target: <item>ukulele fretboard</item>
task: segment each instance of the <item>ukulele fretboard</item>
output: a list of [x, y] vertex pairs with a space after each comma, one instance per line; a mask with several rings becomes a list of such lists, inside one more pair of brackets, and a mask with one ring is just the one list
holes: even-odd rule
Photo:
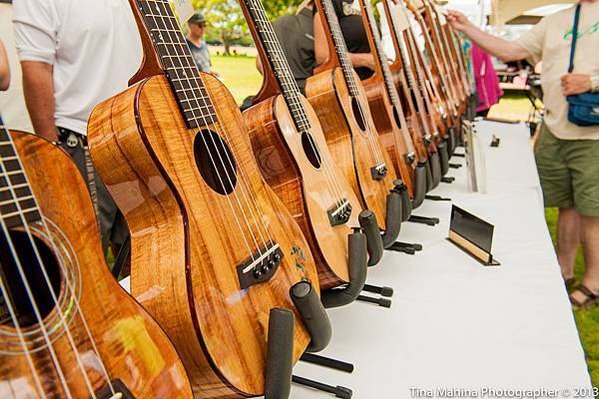
[[347, 83], [350, 95], [355, 97], [359, 96], [359, 92], [353, 71], [353, 67], [349, 59], [347, 47], [339, 23], [338, 19], [333, 6], [331, 0], [322, 0], [323, 10], [325, 14], [325, 18], [331, 32], [336, 53], [339, 59], [344, 76]]
[[167, 0], [135, 0], [142, 16], [143, 20], [176, 98], [188, 128], [195, 128], [216, 122], [216, 114], [206, 89], [200, 77], [199, 72], [186, 40], [181, 31], [171, 8]]
[[244, 2], [249, 13], [250, 20], [249, 23], [253, 23], [266, 53], [269, 65], [279, 85], [282, 94], [287, 104], [296, 126], [299, 132], [305, 132], [310, 130], [311, 126], [304, 106], [301, 100], [301, 93], [295, 79], [292, 74], [291, 70], [283, 50], [260, 0], [239, 0]]
[[8, 228], [21, 226], [25, 223], [30, 223], [41, 220], [41, 214], [29, 185], [18, 155], [16, 151], [12, 140], [7, 130], [2, 126], [0, 126], [0, 216]]

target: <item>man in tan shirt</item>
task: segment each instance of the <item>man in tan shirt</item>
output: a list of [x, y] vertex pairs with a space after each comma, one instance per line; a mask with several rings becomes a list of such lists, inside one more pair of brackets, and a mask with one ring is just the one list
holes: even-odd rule
[[558, 257], [564, 278], [568, 283], [574, 281], [574, 266], [578, 245], [582, 242], [587, 269], [582, 284], [569, 296], [574, 307], [591, 306], [599, 304], [599, 126], [581, 127], [570, 123], [567, 118], [568, 108], [566, 96], [599, 90], [599, 0], [582, 0], [573, 74], [568, 71], [575, 6], [544, 18], [530, 31], [515, 41], [510, 42], [486, 33], [472, 24], [462, 13], [450, 11], [447, 18], [451, 25], [468, 36], [484, 50], [504, 61], [527, 59], [535, 64], [541, 61], [543, 65], [542, 80], [546, 110], [543, 126], [535, 152], [546, 207], [559, 207], [558, 232]]

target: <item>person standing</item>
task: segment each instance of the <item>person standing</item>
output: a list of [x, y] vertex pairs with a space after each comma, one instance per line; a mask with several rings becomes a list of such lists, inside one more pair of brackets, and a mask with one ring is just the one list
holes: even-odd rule
[[[13, 13], [16, 46], [23, 74], [23, 85], [26, 104], [36, 134], [58, 144], [69, 153], [87, 182], [98, 213], [103, 246], [105, 253], [110, 243], [115, 251], [125, 241], [129, 233], [126, 223], [108, 192], [91, 167], [86, 138], [88, 119], [95, 105], [127, 88], [129, 78], [135, 73], [141, 62], [141, 45], [133, 16], [127, 0], [29, 0], [15, 2]], [[64, 203], [64, 209], [67, 213], [69, 204]]]
[[542, 83], [546, 111], [543, 125], [535, 150], [535, 154], [546, 207], [559, 207], [558, 229], [558, 257], [564, 279], [568, 283], [573, 281], [574, 273], [573, 269], [578, 246], [581, 241], [587, 267], [582, 283], [569, 296], [574, 307], [592, 306], [599, 303], [599, 126], [580, 127], [568, 121], [568, 106], [566, 96], [599, 90], [599, 0], [580, 0], [581, 7], [578, 38], [574, 62], [575, 69], [573, 73], [568, 73], [575, 7], [566, 9], [544, 18], [531, 30], [515, 41], [510, 42], [486, 33], [474, 25], [462, 14], [456, 11], [449, 11], [447, 19], [452, 26], [465, 34], [484, 50], [504, 61], [527, 59], [536, 64], [543, 61]]
[[314, 32], [313, 15], [314, 1], [309, 1], [302, 6], [295, 15], [283, 15], [273, 22], [273, 28], [280, 43], [295, 79], [302, 93], [305, 94], [305, 90], [306, 80], [313, 75], [313, 71], [315, 66], [314, 43]]
[[2, 40], [0, 40], [0, 91], [5, 91], [9, 88], [10, 82], [10, 73], [8, 57]]
[[186, 38], [187, 43], [192, 53], [194, 59], [198, 68], [201, 72], [210, 73], [214, 75], [218, 75], [211, 70], [212, 66], [208, 47], [204, 38], [206, 26], [206, 21], [204, 16], [200, 13], [195, 13], [188, 21], [188, 32]]

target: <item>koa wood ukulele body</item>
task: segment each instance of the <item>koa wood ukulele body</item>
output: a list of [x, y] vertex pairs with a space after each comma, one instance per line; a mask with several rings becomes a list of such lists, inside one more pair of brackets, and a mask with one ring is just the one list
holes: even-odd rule
[[[255, 105], [243, 112], [248, 125], [255, 154], [265, 179], [284, 202], [302, 229], [308, 240], [317, 264], [322, 289], [326, 290], [351, 283], [350, 268], [355, 256], [348, 244], [348, 238], [360, 224], [359, 216], [370, 215], [371, 221], [374, 216], [371, 212], [362, 213], [362, 207], [355, 193], [330, 154], [318, 117], [307, 99], [301, 94], [279, 42], [260, 0], [239, 0], [258, 51], [264, 77], [262, 88], [254, 98]], [[377, 228], [376, 238], [382, 248], [382, 241]], [[362, 281], [353, 286], [361, 289]]]
[[314, 282], [313, 289], [318, 291], [318, 277], [308, 244], [287, 210], [262, 179], [253, 154], [242, 117], [232, 96], [216, 78], [199, 72], [167, 0], [130, 0], [139, 29], [144, 50], [144, 64], [131, 82], [137, 82], [127, 90], [97, 106], [90, 119], [89, 133], [92, 156], [99, 172], [125, 217], [131, 231], [131, 292], [162, 326], [175, 345], [187, 370], [196, 398], [239, 398], [264, 395], [269, 318], [273, 308], [292, 309], [295, 313], [293, 360], [297, 360], [311, 340], [290, 295], [290, 288], [302, 281]]
[[10, 132], [0, 128], [0, 398], [94, 398], [98, 399], [191, 398], [191, 389], [183, 365], [168, 338], [156, 323], [116, 282], [105, 263], [90, 194], [78, 169], [66, 153], [50, 142], [30, 134]]
[[375, 63], [375, 74], [363, 82], [369, 101], [376, 126], [382, 142], [392, 159], [397, 172], [407, 186], [414, 208], [418, 207], [423, 201], [426, 193], [426, 167], [428, 163], [428, 155], [423, 143], [423, 137], [410, 130], [406, 120], [398, 92], [395, 86], [387, 58], [382, 47], [378, 26], [369, 0], [359, 0], [362, 11], [363, 22]]
[[401, 216], [390, 208], [397, 207], [401, 208], [401, 204], [393, 204], [392, 201], [409, 201], [405, 187], [401, 181], [397, 181], [395, 170], [387, 152], [380, 142], [363, 86], [348, 57], [348, 51], [331, 0], [317, 0], [316, 4], [329, 49], [329, 59], [317, 68], [314, 75], [306, 81], [306, 95], [317, 114], [334, 160], [354, 189], [364, 207], [374, 212], [381, 228], [386, 230], [383, 240], [386, 247], [394, 243], [399, 231]]

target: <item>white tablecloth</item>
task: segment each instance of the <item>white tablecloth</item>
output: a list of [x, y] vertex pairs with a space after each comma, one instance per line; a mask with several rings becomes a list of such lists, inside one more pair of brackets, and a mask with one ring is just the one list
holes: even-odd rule
[[[493, 254], [502, 264], [498, 267], [485, 267], [446, 241], [451, 203], [426, 201], [414, 214], [439, 217], [442, 222], [435, 227], [408, 223], [403, 226], [400, 238], [405, 241], [422, 243], [425, 249], [416, 256], [387, 252], [379, 265], [369, 270], [369, 283], [391, 286], [395, 289], [392, 308], [388, 309], [361, 302], [329, 311], [334, 331], [333, 341], [322, 354], [354, 363], [355, 372], [348, 374], [300, 362], [294, 370], [295, 374], [335, 385], [344, 385], [354, 390], [354, 398], [405, 398], [418, 397], [411, 388], [506, 389], [561, 389], [590, 386], [590, 379], [571, 309], [544, 217], [541, 191], [527, 128], [523, 125], [479, 122], [477, 128], [481, 141], [489, 143], [493, 133], [502, 140], [498, 148], [485, 147], [488, 194], [467, 193], [466, 168], [451, 169], [448, 175], [457, 177], [453, 184], [442, 184], [432, 194], [451, 197], [453, 202], [495, 225]], [[329, 394], [294, 385], [292, 398], [329, 398]], [[465, 164], [465, 159], [454, 157], [451, 162]]]
[[[419, 396], [412, 388], [424, 389], [451, 388], [476, 391], [482, 389], [568, 389], [572, 398], [576, 388], [589, 388], [591, 384], [581, 345], [544, 217], [541, 191], [527, 128], [523, 125], [480, 122], [476, 128], [483, 143], [490, 143], [493, 133], [502, 140], [498, 148], [485, 147], [487, 194], [468, 193], [465, 167], [450, 170], [449, 175], [457, 178], [453, 184], [441, 184], [432, 194], [451, 197], [453, 202], [495, 225], [494, 255], [502, 264], [498, 267], [485, 267], [445, 240], [447, 236], [451, 203], [427, 201], [413, 213], [440, 218], [442, 223], [434, 227], [409, 223], [402, 225], [401, 240], [422, 243], [425, 250], [413, 256], [387, 251], [381, 263], [369, 271], [368, 283], [390, 286], [395, 289], [392, 308], [388, 309], [361, 302], [329, 311], [334, 333], [332, 344], [321, 354], [355, 363], [355, 372], [348, 374], [301, 362], [294, 369], [295, 374], [335, 385], [342, 385], [353, 389], [355, 399], [405, 399]], [[294, 385], [291, 399], [330, 398], [329, 394]], [[465, 164], [465, 158], [454, 157], [450, 162]]]

